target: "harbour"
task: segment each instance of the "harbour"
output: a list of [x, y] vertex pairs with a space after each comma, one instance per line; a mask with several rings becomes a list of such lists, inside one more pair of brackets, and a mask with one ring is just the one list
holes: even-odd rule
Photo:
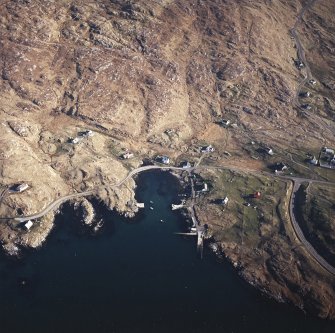
[[126, 219], [106, 210], [102, 204], [94, 202], [95, 208], [104, 223], [97, 233], [79, 224], [70, 205], [63, 206], [61, 215], [57, 217], [55, 228], [41, 249], [25, 252], [20, 260], [9, 259], [2, 254], [0, 258], [0, 306], [1, 332], [145, 332], [270, 332], [307, 332], [334, 333], [335, 323], [306, 316], [294, 307], [269, 300], [243, 281], [232, 266], [223, 259], [219, 260], [205, 245], [202, 261], [195, 250], [197, 243], [196, 237], [180, 237], [176, 233], [187, 233], [190, 227], [185, 222], [185, 218], [178, 210], [172, 211], [171, 204], [178, 202], [179, 184], [176, 178], [167, 172], [149, 171], [138, 176], [137, 201], [145, 204], [134, 219]]

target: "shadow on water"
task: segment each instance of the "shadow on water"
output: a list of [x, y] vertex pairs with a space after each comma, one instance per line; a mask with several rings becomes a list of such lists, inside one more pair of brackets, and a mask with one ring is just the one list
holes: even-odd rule
[[137, 200], [145, 203], [145, 207], [133, 220], [125, 219], [107, 210], [100, 203], [93, 201], [98, 213], [104, 222], [101, 232], [95, 235], [88, 229], [83, 227], [69, 205], [64, 206], [62, 214], [57, 217], [56, 226], [44, 246], [39, 251], [28, 251], [21, 260], [8, 259], [1, 254], [0, 267], [0, 328], [2, 333], [29, 332], [133, 332], [193, 332], [243, 333], [248, 332], [303, 332], [334, 333], [334, 323], [308, 317], [292, 307], [270, 301], [245, 284], [227, 262], [218, 263], [216, 257], [206, 250], [202, 261], [196, 256], [196, 240], [192, 238], [183, 238], [173, 234], [185, 228], [185, 219], [179, 212], [171, 211], [170, 204], [179, 201], [177, 195], [179, 188], [176, 178], [166, 172], [155, 171], [141, 174], [138, 178]]

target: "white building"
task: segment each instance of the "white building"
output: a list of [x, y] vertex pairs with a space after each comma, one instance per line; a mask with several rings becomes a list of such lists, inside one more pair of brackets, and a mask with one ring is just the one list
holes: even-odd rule
[[201, 148], [201, 152], [204, 153], [214, 152], [215, 149], [214, 148], [212, 145], [208, 145], [210, 146], [203, 147]]
[[77, 136], [76, 138], [71, 138], [70, 141], [72, 144], [76, 144], [80, 142], [80, 140]]
[[128, 152], [122, 155], [123, 160], [124, 159], [129, 159], [134, 157], [134, 154], [129, 152]]
[[187, 161], [183, 163], [182, 168], [187, 169], [187, 168], [191, 168], [191, 163]]
[[160, 158], [161, 162], [161, 163], [165, 164], [169, 164], [170, 162], [170, 160], [168, 156], [163, 156]]
[[329, 149], [331, 148], [324, 147], [323, 151], [325, 154], [334, 155], [335, 151], [334, 153], [334, 149]]
[[24, 226], [26, 230], [31, 230], [29, 229], [33, 226], [33, 222], [30, 220], [28, 220], [24, 225]]
[[267, 148], [267, 150], [266, 150], [268, 155], [272, 156], [273, 154], [274, 156], [274, 153], [272, 149], [273, 148]]
[[18, 192], [22, 192], [29, 188], [29, 185], [25, 183], [23, 183], [19, 185], [14, 188], [14, 191]]

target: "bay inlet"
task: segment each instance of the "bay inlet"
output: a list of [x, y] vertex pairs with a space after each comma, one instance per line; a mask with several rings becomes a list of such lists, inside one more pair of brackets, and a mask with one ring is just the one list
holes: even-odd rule
[[20, 260], [0, 256], [0, 333], [31, 332], [118, 332], [182, 332], [186, 333], [207, 332], [235, 333], [254, 332], [335, 333], [335, 323], [306, 316], [294, 307], [269, 300], [243, 281], [229, 263], [217, 259], [206, 247], [201, 261], [196, 252], [196, 239], [181, 237], [174, 233], [185, 231], [186, 221], [179, 211], [171, 211], [171, 204], [179, 201], [178, 193], [180, 189], [177, 179], [168, 172], [151, 171], [140, 174], [137, 179], [137, 201], [145, 203], [145, 207], [134, 219], [127, 219], [107, 210], [103, 205], [95, 202], [97, 212], [104, 222], [100, 231], [96, 235], [79, 223], [70, 205], [64, 205], [61, 214], [57, 217], [56, 226], [41, 249], [26, 252]]

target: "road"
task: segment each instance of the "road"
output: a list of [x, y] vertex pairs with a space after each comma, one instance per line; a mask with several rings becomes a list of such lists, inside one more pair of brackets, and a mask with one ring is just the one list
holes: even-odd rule
[[[290, 199], [289, 216], [290, 214], [291, 223], [297, 237], [300, 241], [305, 247], [308, 252], [318, 263], [320, 265], [330, 273], [335, 275], [335, 268], [331, 265], [321, 256], [317, 252], [312, 245], [308, 242], [303, 233], [297, 221], [294, 213], [295, 209], [295, 197], [302, 183], [305, 182], [311, 183], [314, 182], [330, 184], [326, 181], [311, 180], [293, 177], [287, 177], [281, 176], [281, 178], [289, 178], [293, 182], [293, 186]], [[300, 24], [305, 13], [309, 9], [318, 1], [316, 0], [311, 0], [301, 9], [297, 17], [294, 25], [290, 31], [295, 41], [296, 45], [298, 58], [304, 63], [305, 67], [306, 75], [304, 79], [298, 85], [295, 98], [293, 102], [296, 106], [300, 107], [299, 102], [299, 94], [302, 88], [307, 82], [307, 81], [313, 79], [310, 67], [306, 59], [305, 53], [300, 39], [297, 30], [298, 25]], [[292, 155], [291, 157], [293, 162]]]
[[[18, 222], [24, 222], [30, 220], [37, 219], [42, 217], [51, 211], [56, 209], [63, 203], [69, 200], [76, 198], [88, 196], [92, 195], [98, 191], [106, 187], [98, 187], [95, 189], [83, 192], [74, 193], [66, 196], [61, 197], [57, 199], [48, 205], [41, 211], [35, 214], [23, 216], [5, 217], [1, 218], [1, 220], [14, 220]], [[170, 170], [187, 171], [192, 172], [196, 167], [185, 168], [170, 166], [163, 166], [152, 165], [140, 167], [131, 171], [127, 176], [118, 183], [111, 186], [111, 188], [119, 187], [128, 180], [137, 174], [145, 171], [157, 169], [164, 170]]]
[[330, 273], [334, 275], [335, 275], [335, 267], [334, 267], [327, 262], [323, 257], [319, 255], [312, 245], [307, 241], [297, 221], [294, 213], [295, 209], [295, 196], [304, 180], [293, 180], [293, 185], [290, 199], [289, 216], [290, 214], [291, 223], [297, 237], [300, 241], [305, 247], [308, 252], [318, 263], [320, 265]]
[[312, 76], [310, 68], [308, 63], [306, 60], [305, 52], [304, 51], [301, 41], [297, 32], [297, 28], [300, 23], [301, 23], [303, 16], [307, 10], [313, 6], [317, 0], [311, 0], [301, 9], [297, 17], [294, 25], [291, 29], [290, 32], [295, 41], [297, 50], [298, 59], [304, 63], [305, 67], [306, 75], [304, 79], [300, 82], [297, 88], [296, 95], [294, 100], [294, 104], [298, 107], [300, 107], [299, 102], [299, 92], [300, 94], [302, 88], [306, 83], [307, 81], [312, 79]]
[[[277, 177], [290, 180], [293, 182], [293, 186], [290, 201], [289, 213], [290, 215], [292, 225], [297, 237], [305, 247], [309, 254], [324, 268], [333, 275], [335, 275], [335, 268], [325, 261], [305, 238], [301, 229], [294, 215], [294, 199], [296, 194], [300, 187], [301, 183], [306, 182], [330, 183], [326, 181], [321, 181], [303, 178], [275, 175], [264, 172], [261, 174], [273, 177]], [[302, 8], [298, 15], [294, 25], [290, 31], [296, 43], [298, 57], [305, 65], [306, 75], [304, 79], [299, 83], [294, 102], [298, 107], [298, 97], [299, 93], [308, 80], [312, 79], [311, 71], [308, 63], [306, 60], [305, 53], [297, 31], [297, 27], [301, 23], [303, 16], [308, 9], [314, 5], [317, 0], [311, 0]], [[58, 208], [63, 203], [71, 199], [92, 195], [104, 187], [100, 187], [93, 190], [77, 193], [76, 193], [59, 198], [51, 203], [38, 213], [30, 215], [0, 218], [3, 220], [13, 219], [19, 222], [23, 222], [42, 217], [49, 212]], [[194, 167], [186, 168], [167, 166], [161, 166], [153, 165], [140, 167], [131, 171], [125, 178], [118, 183], [111, 186], [112, 188], [119, 187], [135, 175], [145, 171], [157, 169], [166, 170], [188, 171], [190, 173], [196, 169], [207, 169], [211, 168], [222, 169], [239, 170], [238, 168], [234, 168], [227, 166], [199, 166], [204, 156], [203, 154], [198, 162]], [[195, 200], [195, 195], [193, 183], [192, 184], [192, 199], [189, 211], [193, 220], [196, 221], [194, 208]], [[199, 224], [197, 223], [197, 229], [199, 228]]]
[[[333, 184], [331, 182], [305, 178], [301, 178], [270, 174], [272, 173], [251, 171], [251, 173], [266, 176], [274, 177], [292, 181], [294, 185], [291, 194], [289, 212], [292, 226], [297, 236], [297, 237], [306, 248], [310, 255], [323, 267], [330, 273], [335, 275], [335, 268], [329, 264], [320, 256], [306, 239], [294, 215], [294, 197], [300, 186], [304, 182], [312, 183]], [[81, 197], [89, 196], [94, 194], [106, 187], [102, 186], [91, 190], [83, 192], [70, 194], [71, 195], [64, 196], [57, 199], [48, 205], [41, 211], [35, 214], [23, 216], [7, 217], [1, 218], [0, 220], [14, 220], [18, 222], [24, 222], [30, 220], [37, 219], [42, 217], [51, 211], [56, 209], [63, 203], [69, 200]], [[220, 166], [202, 166], [197, 163], [194, 167], [184, 168], [181, 167], [150, 165], [137, 168], [129, 172], [127, 176], [118, 183], [111, 186], [111, 188], [121, 187], [125, 182], [139, 173], [151, 170], [165, 170], [186, 171], [190, 173], [197, 169], [226, 169], [246, 172], [246, 170], [235, 167], [229, 167], [228, 165]], [[191, 198], [191, 203], [188, 209], [190, 213], [192, 220], [196, 221], [197, 233], [202, 232], [199, 228], [200, 226], [196, 218], [194, 209], [195, 201], [195, 193], [193, 181], [191, 178], [192, 193]]]

